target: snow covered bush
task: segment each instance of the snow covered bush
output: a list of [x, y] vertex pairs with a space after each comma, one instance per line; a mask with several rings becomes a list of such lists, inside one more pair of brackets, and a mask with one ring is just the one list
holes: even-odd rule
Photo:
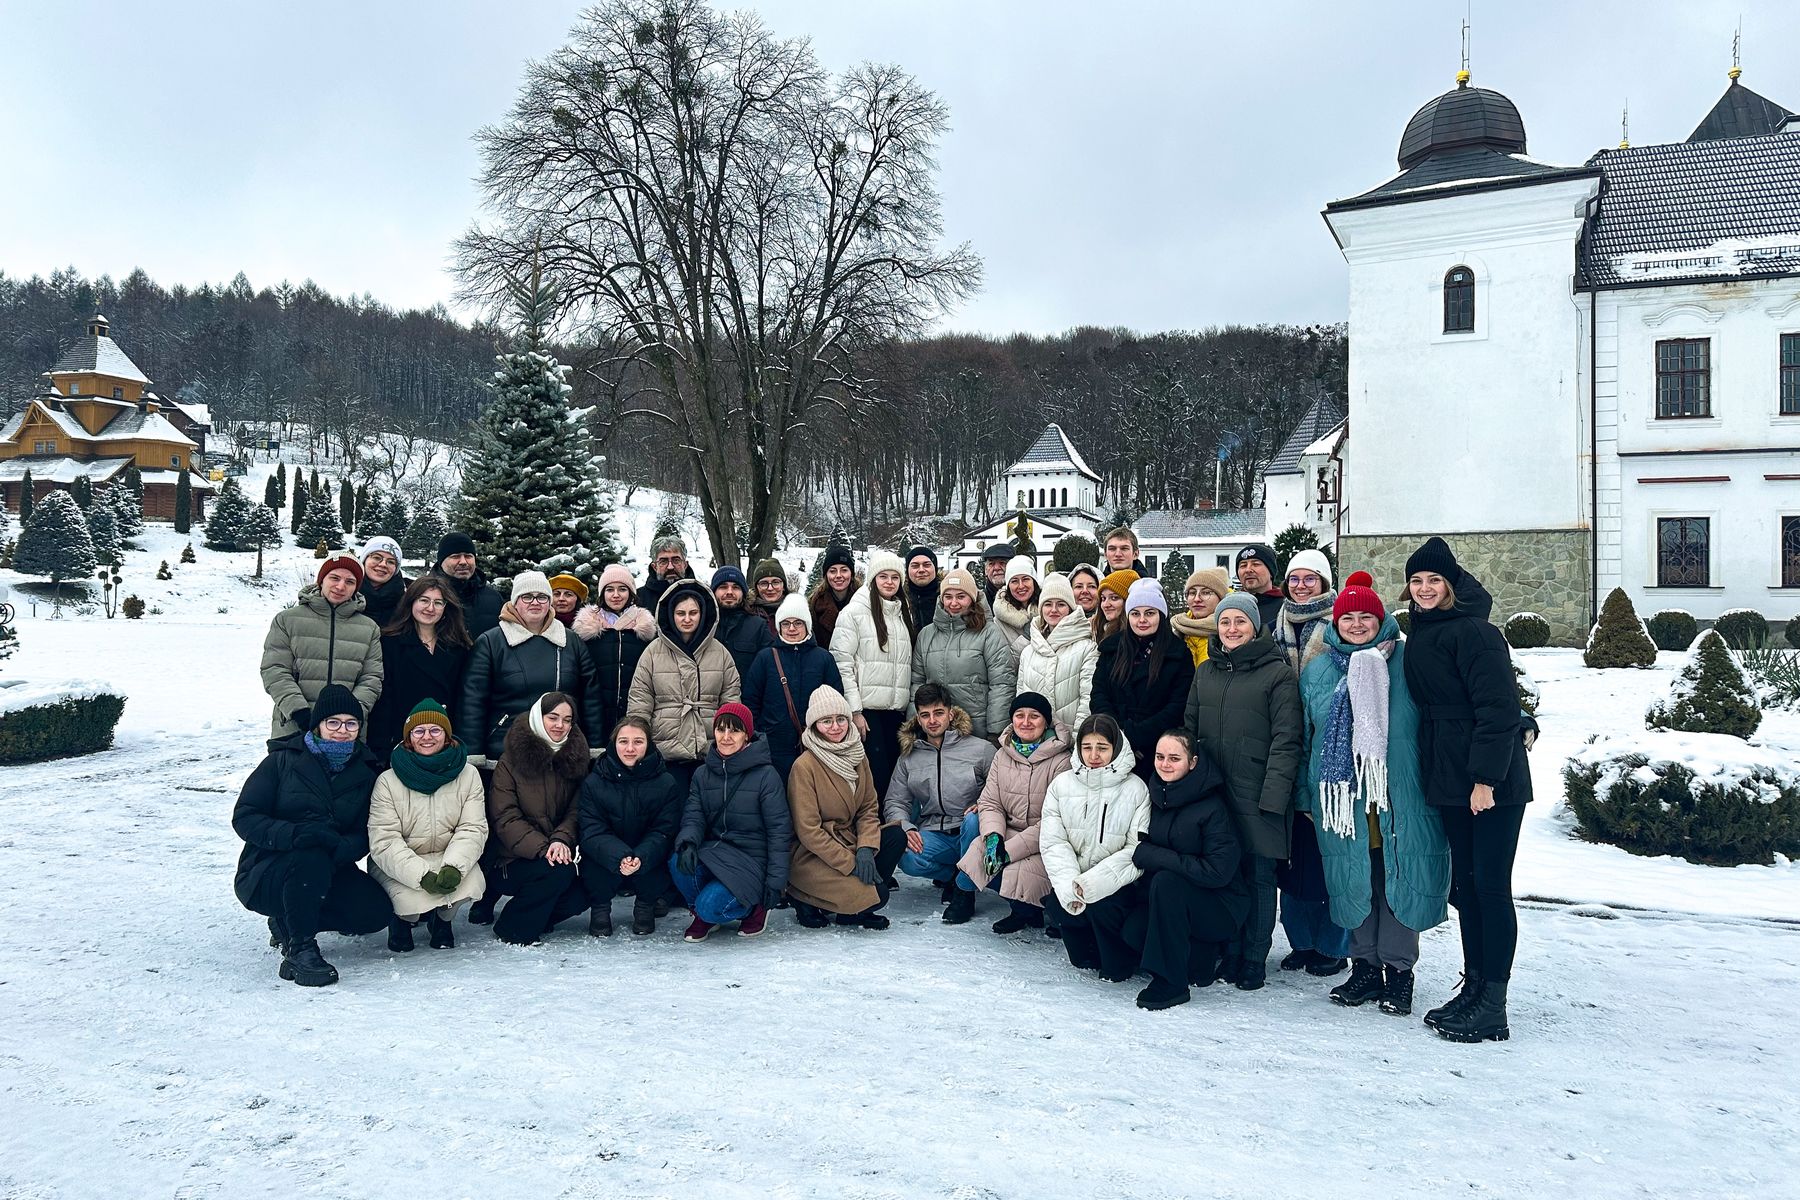
[[145, 612], [145, 602], [139, 597], [134, 594], [125, 598], [121, 605], [124, 616], [128, 619], [141, 619]]
[[1800, 857], [1800, 771], [1790, 758], [1723, 735], [1696, 733], [1660, 733], [1618, 738], [1597, 737], [1572, 756], [1564, 769], [1565, 799], [1582, 837], [1644, 855], [1675, 855], [1696, 863], [1726, 866], [1774, 863], [1776, 855]]
[[1800, 616], [1796, 616], [1783, 624], [1783, 639], [1789, 647], [1800, 649]]
[[1695, 618], [1684, 610], [1674, 609], [1664, 609], [1653, 614], [1646, 623], [1646, 627], [1657, 649], [1667, 651], [1679, 651], [1689, 649], [1698, 634], [1698, 626]]
[[1722, 614], [1714, 623], [1713, 628], [1721, 634], [1728, 646], [1736, 650], [1746, 650], [1761, 647], [1768, 642], [1768, 622], [1759, 612], [1747, 609], [1733, 609]]
[[1548, 645], [1551, 634], [1550, 624], [1540, 615], [1533, 612], [1522, 612], [1515, 614], [1504, 623], [1502, 631], [1509, 645], [1517, 649], [1541, 648]]
[[246, 536], [246, 528], [251, 515], [252, 504], [244, 494], [236, 478], [227, 478], [222, 484], [204, 528], [206, 545], [213, 549], [235, 551], [253, 548]]
[[1649, 668], [1655, 665], [1656, 646], [1623, 589], [1615, 587], [1606, 598], [1598, 620], [1590, 632], [1583, 661], [1589, 668]]
[[1515, 655], [1511, 659], [1519, 705], [1522, 710], [1535, 717], [1541, 702], [1541, 691], [1532, 677]]
[[345, 536], [338, 518], [338, 513], [328, 491], [322, 486], [311, 493], [295, 535], [295, 546], [314, 547], [322, 543], [329, 548], [344, 545]]
[[1058, 540], [1052, 555], [1053, 570], [1066, 574], [1075, 567], [1084, 563], [1097, 567], [1101, 560], [1101, 551], [1094, 539], [1078, 533], [1067, 533]]
[[85, 516], [69, 493], [60, 490], [50, 492], [36, 504], [29, 522], [20, 535], [14, 556], [13, 569], [24, 575], [48, 578], [57, 584], [69, 580], [84, 580], [93, 573], [98, 563], [92, 537]]
[[80, 682], [50, 686], [28, 684], [22, 681], [0, 682], [0, 764], [26, 763], [91, 753], [111, 747], [115, 727], [123, 711], [125, 697], [107, 692], [104, 684]]
[[1754, 692], [1757, 705], [1764, 710], [1775, 709], [1800, 710], [1800, 652], [1767, 646], [1742, 652], [1736, 656]]
[[1758, 729], [1762, 715], [1753, 692], [1719, 632], [1710, 629], [1695, 641], [1667, 696], [1651, 705], [1645, 716], [1647, 728], [1726, 735], [1746, 739]]

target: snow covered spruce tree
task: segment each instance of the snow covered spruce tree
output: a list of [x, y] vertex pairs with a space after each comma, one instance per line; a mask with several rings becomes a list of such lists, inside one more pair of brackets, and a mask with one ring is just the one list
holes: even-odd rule
[[396, 492], [387, 498], [382, 507], [376, 533], [399, 540], [407, 532], [409, 525], [408, 507], [403, 496]]
[[1599, 618], [1590, 633], [1584, 656], [1585, 665], [1592, 668], [1636, 667], [1645, 668], [1655, 666], [1656, 646], [1625, 592], [1620, 588], [1614, 588], [1605, 599]]
[[222, 485], [205, 526], [205, 542], [211, 548], [232, 551], [249, 548], [246, 532], [251, 513], [252, 504], [244, 494], [236, 478], [227, 478]]
[[57, 584], [70, 580], [84, 580], [93, 573], [98, 564], [92, 538], [84, 515], [67, 491], [58, 490], [49, 493], [35, 505], [29, 522], [20, 535], [14, 557], [13, 569], [24, 575], [46, 578]]
[[116, 514], [104, 497], [98, 497], [90, 502], [86, 517], [90, 537], [93, 544], [97, 565], [116, 566], [121, 562], [122, 554]]
[[1651, 705], [1646, 714], [1647, 728], [1721, 734], [1747, 739], [1757, 730], [1762, 716], [1753, 691], [1723, 638], [1716, 630], [1708, 630], [1695, 641], [1667, 696]]
[[322, 542], [328, 547], [338, 547], [344, 545], [344, 532], [339, 522], [338, 515], [326, 484], [310, 489], [304, 514], [295, 533], [296, 546], [315, 548]]
[[556, 303], [556, 294], [535, 275], [527, 282], [514, 285], [513, 302], [521, 330], [516, 350], [499, 358], [492, 384], [494, 399], [479, 418], [476, 447], [465, 470], [457, 524], [474, 539], [480, 559], [495, 578], [509, 578], [524, 570], [567, 571], [594, 578], [605, 564], [625, 557], [613, 527], [611, 506], [599, 484], [601, 458], [594, 454], [583, 411], [570, 409], [566, 370], [549, 351], [547, 336]]
[[123, 484], [110, 484], [95, 490], [96, 497], [113, 509], [116, 520], [118, 532], [122, 542], [142, 534], [144, 530], [141, 498]]
[[440, 539], [449, 531], [448, 522], [436, 506], [427, 505], [420, 508], [398, 537], [404, 554], [407, 558], [422, 561], [430, 567]]

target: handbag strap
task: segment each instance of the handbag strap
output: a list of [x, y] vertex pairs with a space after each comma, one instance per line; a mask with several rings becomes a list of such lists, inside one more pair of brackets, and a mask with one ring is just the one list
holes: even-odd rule
[[772, 648], [771, 652], [775, 661], [789, 716], [797, 734], [804, 732], [805, 726], [797, 711], [781, 659], [779, 648]]

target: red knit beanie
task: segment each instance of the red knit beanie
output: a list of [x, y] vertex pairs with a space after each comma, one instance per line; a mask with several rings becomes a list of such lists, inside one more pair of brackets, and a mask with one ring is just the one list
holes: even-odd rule
[[1334, 624], [1346, 613], [1358, 612], [1372, 614], [1379, 621], [1385, 619], [1386, 614], [1384, 606], [1378, 594], [1374, 591], [1372, 578], [1367, 572], [1358, 571], [1351, 574], [1346, 580], [1333, 607], [1332, 616]]
[[322, 588], [326, 575], [333, 570], [344, 570], [352, 574], [360, 588], [364, 578], [364, 572], [360, 563], [352, 556], [341, 554], [327, 559], [320, 565], [316, 578], [316, 585]]
[[729, 702], [720, 706], [714, 717], [715, 724], [720, 717], [729, 716], [735, 717], [741, 724], [747, 735], [754, 736], [754, 721], [750, 708], [738, 702]]

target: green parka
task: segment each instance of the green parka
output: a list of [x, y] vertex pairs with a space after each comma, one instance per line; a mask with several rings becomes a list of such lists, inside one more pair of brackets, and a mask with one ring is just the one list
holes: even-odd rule
[[1228, 782], [1231, 809], [1246, 853], [1273, 859], [1286, 859], [1290, 852], [1293, 791], [1302, 763], [1303, 721], [1297, 680], [1283, 653], [1266, 633], [1230, 650], [1224, 649], [1215, 633], [1209, 641], [1207, 661], [1196, 667], [1186, 710], [1186, 725], [1202, 749], [1220, 766]]
[[327, 684], [335, 683], [348, 687], [362, 707], [365, 724], [382, 690], [383, 668], [380, 629], [364, 612], [367, 600], [360, 591], [333, 608], [315, 583], [302, 587], [297, 603], [275, 615], [265, 639], [260, 671], [264, 687], [273, 702], [272, 739], [302, 731], [290, 716], [308, 708]]

